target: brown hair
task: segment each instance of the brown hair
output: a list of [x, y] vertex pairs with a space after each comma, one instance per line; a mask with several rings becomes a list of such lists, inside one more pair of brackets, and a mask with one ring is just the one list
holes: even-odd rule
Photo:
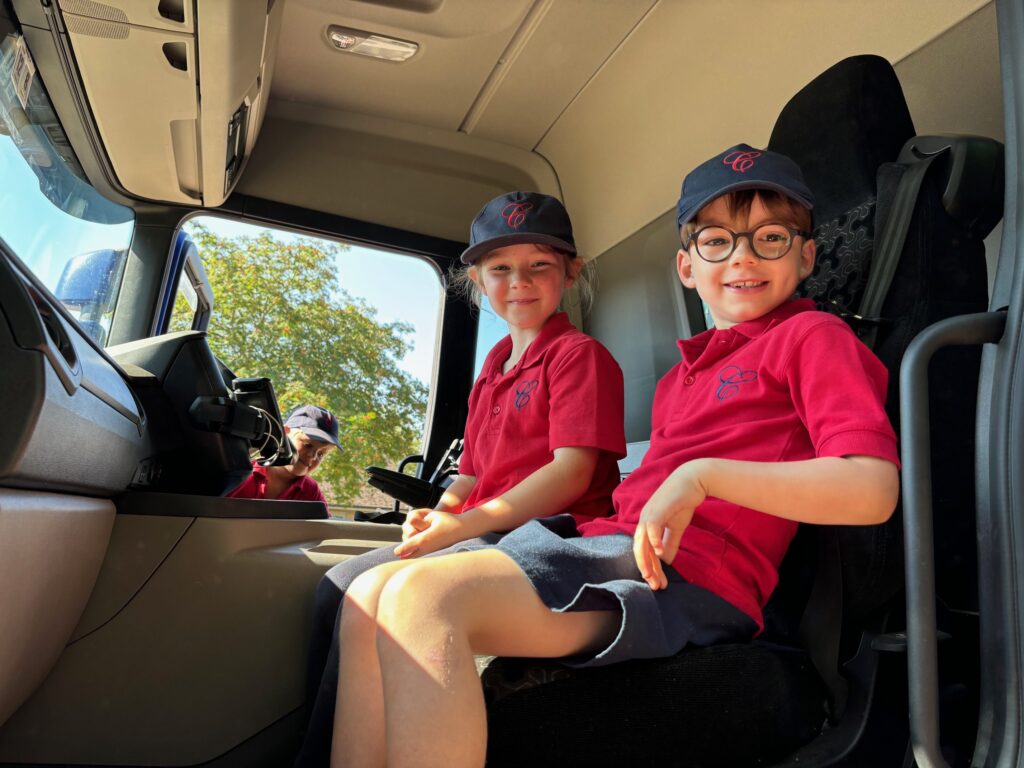
[[[759, 198], [766, 209], [785, 223], [797, 229], [807, 231], [811, 229], [812, 220], [810, 210], [788, 196], [774, 190], [762, 189], [746, 189], [727, 193], [714, 200], [725, 199], [730, 216], [735, 217], [748, 215], [755, 198]], [[713, 201], [701, 208], [693, 218], [681, 227], [680, 235], [683, 242], [699, 228], [701, 215]]]

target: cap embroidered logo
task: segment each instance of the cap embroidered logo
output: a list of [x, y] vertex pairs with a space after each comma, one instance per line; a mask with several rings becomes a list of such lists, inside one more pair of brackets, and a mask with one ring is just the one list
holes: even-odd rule
[[745, 152], [743, 151], [735, 151], [726, 155], [723, 159], [723, 164], [731, 166], [732, 170], [738, 172], [745, 172], [753, 167], [755, 159], [761, 156], [762, 152], [754, 151]]
[[521, 203], [510, 203], [502, 209], [502, 216], [510, 228], [517, 229], [525, 222], [527, 212], [533, 208], [533, 204], [528, 202]]

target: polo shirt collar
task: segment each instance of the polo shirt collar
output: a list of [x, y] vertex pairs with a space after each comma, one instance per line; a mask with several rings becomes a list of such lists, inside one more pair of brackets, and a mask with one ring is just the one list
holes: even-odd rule
[[816, 309], [815, 303], [809, 299], [796, 299], [785, 302], [763, 316], [733, 326], [726, 330], [711, 329], [688, 339], [678, 340], [677, 344], [683, 359], [688, 365], [692, 365], [701, 355], [715, 335], [734, 332], [750, 339], [758, 338], [776, 325], [798, 314]]
[[[575, 329], [565, 312], [556, 312], [547, 321], [536, 338], [530, 343], [520, 359], [508, 373], [519, 369], [528, 367], [539, 361], [548, 347], [559, 337], [565, 333]], [[485, 374], [487, 378], [503, 375], [501, 369], [511, 353], [512, 343], [511, 336], [506, 336], [497, 343], [489, 356]]]
[[778, 324], [796, 315], [806, 311], [811, 311], [816, 308], [815, 303], [809, 299], [795, 299], [784, 303], [765, 315], [749, 321], [735, 325], [730, 329], [751, 339], [759, 337]]

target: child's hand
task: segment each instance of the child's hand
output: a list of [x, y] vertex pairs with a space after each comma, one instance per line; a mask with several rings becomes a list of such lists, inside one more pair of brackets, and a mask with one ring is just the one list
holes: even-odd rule
[[445, 548], [465, 538], [459, 516], [451, 513], [435, 510], [419, 509], [410, 513], [403, 527], [403, 542], [395, 548], [394, 554], [403, 559], [424, 555]]
[[665, 588], [668, 584], [661, 562], [671, 563], [676, 556], [683, 533], [690, 523], [695, 509], [708, 495], [699, 479], [697, 470], [698, 462], [690, 462], [676, 469], [659, 487], [644, 506], [634, 537], [634, 556], [642, 577], [652, 590]]
[[403, 542], [408, 540], [413, 536], [429, 527], [429, 523], [426, 522], [426, 518], [433, 510], [429, 508], [417, 508], [408, 512], [405, 520], [402, 525], [402, 538]]

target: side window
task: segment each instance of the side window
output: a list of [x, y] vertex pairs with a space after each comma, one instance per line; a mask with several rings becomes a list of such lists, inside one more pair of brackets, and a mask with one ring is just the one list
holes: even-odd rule
[[191, 283], [184, 274], [179, 283], [172, 307], [172, 313], [168, 329], [169, 332], [194, 330], [199, 312], [199, 306], [198, 293]]
[[[212, 351], [238, 377], [265, 376], [272, 380], [283, 416], [303, 403], [324, 406], [338, 417], [341, 448], [322, 463], [314, 475], [338, 516], [391, 507], [392, 499], [365, 484], [366, 466], [396, 467], [405, 456], [422, 453], [430, 388], [434, 372], [443, 289], [438, 269], [426, 259], [210, 216], [191, 218], [183, 228], [194, 243], [213, 295], [207, 334]], [[182, 276], [171, 320], [172, 329], [195, 316], [186, 284], [196, 285]]]
[[35, 73], [35, 68], [21, 35], [11, 34], [0, 38], [0, 237], [77, 319], [87, 334], [105, 346], [116, 306], [124, 265], [134, 226], [133, 210], [108, 201], [89, 185]]
[[474, 371], [474, 381], [479, 374], [488, 353], [500, 339], [509, 334], [507, 324], [495, 314], [486, 297], [482, 297], [479, 309], [479, 318], [475, 352]]
[[171, 260], [172, 269], [178, 269], [180, 264], [181, 272], [173, 301], [170, 306], [171, 314], [167, 331], [206, 330], [213, 310], [213, 296], [211, 287], [196, 246], [186, 232], [182, 231], [177, 235]]

